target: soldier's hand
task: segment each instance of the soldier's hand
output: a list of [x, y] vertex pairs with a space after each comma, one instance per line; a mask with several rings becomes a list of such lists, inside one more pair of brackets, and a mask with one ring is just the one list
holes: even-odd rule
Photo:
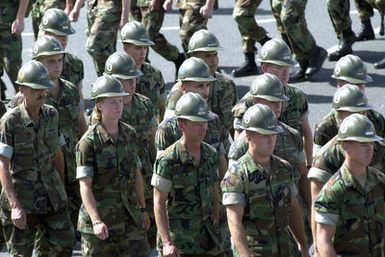
[[77, 22], [79, 17], [80, 11], [75, 9], [72, 9], [69, 14], [68, 16], [71, 22]]
[[175, 245], [170, 242], [167, 242], [163, 244], [163, 256], [166, 257], [180, 257], [180, 255]]
[[11, 26], [11, 33], [14, 34], [21, 34], [22, 31], [24, 31], [24, 18], [21, 19], [17, 18], [13, 21], [13, 22]]
[[166, 0], [163, 5], [163, 9], [164, 7], [165, 11], [169, 11], [172, 10], [172, 6], [173, 2], [172, 0]]
[[108, 228], [103, 222], [96, 222], [94, 223], [93, 224], [93, 229], [94, 233], [99, 239], [104, 240], [108, 238], [109, 237], [109, 233]]
[[211, 18], [213, 14], [213, 8], [208, 7], [210, 6], [205, 5], [201, 7], [199, 11], [200, 15], [205, 18]]
[[18, 207], [13, 207], [11, 211], [11, 218], [13, 223], [17, 228], [21, 229], [25, 229], [26, 227], [26, 214], [23, 208], [16, 206]]
[[148, 214], [146, 210], [145, 212], [142, 212], [143, 216], [143, 225], [146, 230], [148, 230], [150, 228], [151, 222]]

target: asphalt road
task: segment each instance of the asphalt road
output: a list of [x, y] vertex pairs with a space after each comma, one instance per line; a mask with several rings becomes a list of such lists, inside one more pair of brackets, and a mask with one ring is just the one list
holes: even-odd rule
[[[219, 53], [220, 67], [223, 73], [230, 74], [232, 69], [240, 65], [244, 61], [241, 46], [241, 39], [236, 24], [232, 18], [232, 11], [235, 0], [221, 0], [219, 9], [215, 11], [213, 18], [208, 23], [209, 30], [215, 33], [224, 49]], [[353, 47], [354, 53], [361, 57], [367, 65], [369, 73], [375, 81], [367, 85], [366, 93], [371, 104], [381, 113], [385, 114], [384, 98], [385, 70], [374, 70], [372, 64], [385, 57], [385, 49], [384, 38], [378, 35], [380, 19], [377, 11], [372, 19], [372, 23], [376, 33], [376, 40], [356, 43]], [[326, 61], [321, 71], [314, 76], [312, 81], [294, 84], [303, 90], [307, 96], [309, 103], [309, 118], [312, 126], [331, 110], [331, 100], [336, 88], [334, 81], [330, 78], [335, 64], [330, 62]], [[326, 8], [326, 1], [308, 1], [306, 12], [308, 26], [319, 45], [331, 51], [336, 46], [337, 42]], [[84, 93], [85, 97], [89, 97], [92, 82], [97, 78], [91, 59], [85, 49], [86, 36], [85, 31], [86, 25], [85, 10], [83, 9], [78, 23], [73, 24], [78, 34], [70, 36], [67, 50], [78, 56], [84, 61], [85, 67]], [[162, 32], [170, 42], [181, 48], [178, 32], [179, 28], [178, 17], [178, 12], [175, 10], [167, 14], [163, 26]], [[278, 36], [274, 19], [271, 14], [269, 1], [263, 1], [256, 14], [256, 19], [269, 33], [270, 37]], [[167, 61], [151, 50], [149, 56], [151, 63], [158, 67], [162, 72], [168, 88], [172, 87], [175, 72], [173, 63]], [[23, 61], [31, 59], [31, 50], [33, 42], [33, 37], [30, 18], [25, 20], [26, 28], [23, 34]], [[254, 76], [234, 79], [240, 93], [246, 92]], [[352, 1], [351, 6], [351, 16], [353, 23], [353, 30], [358, 34], [360, 27], [360, 23]], [[13, 96], [12, 85], [8, 85], [7, 97]], [[117, 42], [118, 50], [121, 50], [121, 43]], [[1, 257], [7, 254], [0, 254]]]

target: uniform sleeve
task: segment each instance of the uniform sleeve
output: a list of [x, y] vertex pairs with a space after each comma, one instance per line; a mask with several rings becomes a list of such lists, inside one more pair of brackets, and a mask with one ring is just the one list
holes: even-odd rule
[[93, 177], [94, 169], [93, 170], [95, 160], [95, 156], [92, 141], [89, 140], [85, 138], [81, 139], [77, 145], [76, 150], [76, 162], [77, 166], [76, 173], [76, 178], [79, 179], [86, 177]]
[[331, 225], [335, 225], [337, 222], [340, 214], [341, 198], [341, 186], [337, 184], [329, 184], [329, 183], [324, 186], [319, 195], [314, 203], [314, 206], [316, 213], [315, 219], [317, 223], [327, 224]]
[[172, 130], [168, 121], [169, 120], [164, 120], [159, 126], [156, 132], [155, 139], [155, 144], [157, 152], [163, 152], [168, 147], [176, 141], [174, 138], [173, 138], [171, 129]]
[[229, 150], [228, 157], [228, 158], [236, 161], [237, 160], [244, 155], [247, 151], [248, 147], [245, 136], [244, 137], [242, 133], [231, 145]]
[[159, 76], [159, 89], [160, 97], [160, 101], [165, 101], [167, 96], [165, 88], [165, 84], [163, 76], [161, 72], [159, 71], [158, 70]]
[[334, 173], [334, 172], [338, 170], [342, 164], [343, 160], [339, 160], [339, 155], [337, 149], [328, 146], [324, 146], [324, 147], [320, 149], [318, 154], [316, 156], [313, 161], [312, 167], [309, 171], [308, 176], [309, 179], [313, 179], [322, 183], [326, 183]]
[[4, 115], [3, 117], [0, 121], [0, 155], [8, 159], [11, 159], [13, 154], [14, 149], [13, 132], [13, 126], [10, 121], [9, 119], [5, 119]]
[[238, 169], [238, 162], [235, 162], [228, 170], [225, 175], [221, 183], [222, 197], [222, 204], [225, 205], [234, 205], [232, 204], [244, 206], [246, 205], [245, 190], [245, 181], [241, 178], [245, 178], [240, 173]]
[[171, 191], [172, 183], [172, 167], [170, 167], [170, 165], [165, 159], [161, 157], [161, 158], [157, 159], [154, 165], [154, 172], [151, 181], [151, 185], [155, 187], [157, 189], [162, 192], [169, 192]]

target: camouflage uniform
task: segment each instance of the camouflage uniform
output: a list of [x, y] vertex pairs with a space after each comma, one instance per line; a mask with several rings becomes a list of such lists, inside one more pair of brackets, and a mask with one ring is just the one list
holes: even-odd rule
[[[159, 153], [164, 151], [175, 142], [181, 138], [182, 134], [179, 128], [177, 119], [175, 116], [166, 119], [160, 124], [156, 133], [155, 142], [156, 148]], [[208, 123], [208, 129], [204, 141], [212, 146], [216, 149], [219, 154], [224, 154], [224, 150], [223, 143], [221, 137], [221, 129], [219, 120], [216, 115], [216, 118]]]
[[[179, 140], [166, 149], [162, 155], [157, 159], [154, 165], [154, 173], [151, 184], [160, 191], [169, 193], [169, 199], [167, 202], [167, 210], [169, 227], [169, 231], [173, 242], [179, 251], [183, 256], [193, 256], [201, 254], [205, 256], [217, 256], [221, 251], [221, 241], [211, 219], [213, 212], [213, 201], [212, 196], [214, 191], [219, 189], [219, 179], [217, 171], [218, 167], [218, 155], [213, 147], [202, 142], [200, 163], [196, 164], [183, 144]], [[163, 252], [159, 241], [159, 253]]]
[[367, 167], [367, 176], [365, 188], [356, 180], [347, 166], [343, 165], [331, 178], [323, 188], [315, 202], [314, 207], [316, 211], [316, 222], [324, 224], [335, 225], [336, 229], [333, 242], [337, 255], [342, 256], [363, 256], [380, 257], [384, 255], [383, 243], [384, 239], [385, 205], [385, 178], [384, 174], [371, 167]]
[[155, 140], [151, 136], [151, 131], [157, 127], [157, 123], [154, 114], [154, 109], [150, 99], [139, 94], [135, 93], [133, 96], [131, 109], [125, 105], [124, 106], [121, 121], [134, 127], [137, 133], [139, 145], [138, 152], [142, 165], [142, 174], [144, 182], [144, 194], [146, 201], [146, 205], [151, 221], [150, 231], [148, 231], [148, 236], [156, 236], [156, 229], [153, 211], [153, 190], [150, 186], [150, 183], [153, 170], [153, 160], [155, 160], [155, 156], [151, 156], [150, 145], [150, 140]]
[[76, 56], [72, 54], [68, 53], [64, 53], [63, 56], [63, 68], [61, 76], [64, 79], [72, 83], [77, 87], [79, 88], [81, 83], [84, 78], [84, 65], [82, 60]]
[[[17, 79], [17, 74], [21, 66], [22, 62], [22, 58], [21, 54], [22, 50], [22, 39], [20, 34], [11, 34], [11, 28], [12, 22], [15, 20], [18, 9], [19, 1], [8, 0], [10, 1], [0, 1], [0, 70], [1, 68], [0, 74], [3, 75], [3, 69], [5, 69], [10, 79], [13, 84], [16, 92], [19, 86], [14, 83]], [[5, 87], [0, 90], [5, 91]]]
[[[302, 123], [303, 119], [307, 118], [308, 112], [308, 102], [305, 95], [301, 89], [292, 86], [286, 85], [284, 88], [284, 94], [290, 99], [286, 107], [284, 103], [282, 114], [278, 119], [282, 122], [298, 131], [301, 136], [303, 135], [301, 122]], [[239, 129], [240, 122], [244, 114], [248, 108], [254, 105], [254, 101], [252, 97], [248, 94], [246, 94], [233, 109], [234, 118], [234, 128]]]
[[92, 178], [92, 190], [95, 198], [97, 210], [101, 220], [105, 223], [109, 230], [109, 238], [105, 240], [100, 240], [94, 235], [92, 221], [83, 203], [79, 214], [78, 229], [82, 234], [82, 250], [84, 256], [110, 256], [147, 257], [148, 251], [148, 245], [145, 231], [142, 225], [141, 215], [135, 189], [136, 173], [136, 169], [141, 167], [140, 161], [138, 156], [137, 141], [137, 137], [134, 128], [119, 121], [119, 133], [116, 140], [112, 139], [106, 131], [99, 123], [91, 126], [81, 139], [76, 147], [77, 179], [88, 177]]
[[120, 23], [122, 7], [121, 0], [88, 0], [87, 18], [88, 26], [87, 33], [88, 39], [87, 37], [86, 49], [93, 59], [94, 65], [98, 76], [101, 76], [104, 70], [105, 63], [108, 57], [116, 51], [117, 35]]
[[160, 115], [160, 110], [159, 106], [161, 102], [165, 101], [166, 97], [165, 87], [165, 83], [162, 74], [159, 69], [148, 63], [144, 63], [141, 68], [143, 75], [137, 78], [136, 86], [136, 92], [150, 98], [153, 105], [156, 116]]
[[36, 232], [41, 230], [49, 245], [49, 250], [59, 256], [71, 256], [74, 240], [74, 231], [69, 216], [65, 189], [58, 172], [53, 167], [59, 140], [59, 118], [56, 109], [47, 105], [41, 107], [38, 129], [28, 114], [24, 102], [15, 108], [8, 111], [0, 121], [0, 136], [3, 146], [0, 154], [10, 160], [10, 173], [15, 192], [22, 207], [27, 214], [27, 229], [19, 230], [13, 224], [11, 218], [11, 209], [4, 191], [1, 196], [1, 217], [5, 236], [7, 241], [9, 252], [14, 255], [27, 256], [32, 256], [33, 244]]
[[145, 27], [148, 32], [149, 38], [156, 44], [153, 46], [151, 46], [153, 50], [169, 61], [173, 61], [177, 59], [179, 54], [179, 49], [175, 46], [168, 42], [164, 35], [159, 32], [161, 28], [163, 23], [165, 12], [163, 5], [163, 0], [160, 4], [159, 10], [154, 10], [150, 12], [149, 7], [151, 1], [147, 0], [136, 0], [136, 6], [140, 8], [142, 17], [141, 21]]
[[[314, 158], [312, 167], [309, 171], [308, 176], [309, 179], [313, 179], [320, 182], [325, 183], [329, 180], [332, 176], [342, 165], [345, 159], [345, 153], [341, 145], [337, 142], [337, 138], [333, 137], [327, 144], [322, 147]], [[381, 171], [385, 171], [385, 146], [384, 142], [375, 142], [373, 149], [373, 157], [371, 163], [368, 165]]]
[[260, 41], [265, 38], [267, 33], [264, 28], [259, 26], [256, 22], [255, 18], [254, 18], [257, 8], [260, 4], [262, 0], [236, 0], [235, 7], [233, 11], [233, 17], [237, 24], [238, 25], [238, 29], [241, 35], [242, 39], [242, 46], [243, 52], [248, 53], [253, 53], [255, 50], [255, 45], [256, 41]]
[[[275, 257], [294, 256], [292, 250], [290, 240], [290, 234], [287, 228], [289, 221], [291, 197], [296, 197], [297, 191], [293, 176], [294, 173], [291, 165], [284, 160], [274, 155], [271, 156], [271, 165], [270, 170], [267, 170], [254, 161], [253, 157], [248, 152], [230, 167], [221, 183], [221, 188], [223, 193], [223, 197], [222, 201], [224, 205], [230, 205], [235, 204], [244, 206], [245, 210], [243, 218], [243, 223], [251, 256]], [[239, 255], [235, 247], [233, 251], [234, 256], [238, 257]]]
[[39, 26], [46, 11], [47, 10], [51, 8], [58, 8], [64, 10], [66, 4], [66, 0], [37, 0], [33, 1], [33, 3], [31, 12], [33, 29], [35, 40], [38, 38], [39, 30]]
[[182, 42], [182, 46], [185, 53], [189, 52], [188, 51], [188, 44], [191, 37], [195, 32], [201, 29], [207, 29], [207, 25], [208, 19], [203, 17], [199, 12], [201, 7], [206, 3], [206, 0], [177, 0], [176, 5], [180, 10], [179, 22], [180, 28], [179, 34]]
[[[330, 111], [315, 127], [314, 138], [314, 143], [321, 146], [325, 145], [331, 139], [338, 134], [338, 128], [340, 124], [338, 117], [338, 112], [335, 110]], [[376, 131], [376, 134], [382, 137], [385, 137], [385, 120], [381, 113], [374, 110], [367, 110], [367, 116], [374, 126]]]
[[330, 18], [336, 34], [339, 39], [341, 36], [343, 31], [345, 31], [351, 29], [352, 22], [350, 16], [349, 12], [350, 10], [350, 2], [345, 0], [328, 0], [327, 3], [327, 7]]

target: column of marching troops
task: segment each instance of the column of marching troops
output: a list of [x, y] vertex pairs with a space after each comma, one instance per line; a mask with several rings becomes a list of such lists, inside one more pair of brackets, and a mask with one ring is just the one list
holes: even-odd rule
[[[262, 44], [258, 56], [262, 73], [254, 79], [247, 94], [238, 101], [235, 82], [218, 71], [218, 51], [221, 47], [216, 35], [206, 30], [207, 19], [213, 15], [214, 0], [178, 1], [183, 54], [159, 33], [166, 11], [171, 9], [172, 0], [136, 0], [91, 0], [87, 2], [87, 51], [92, 57], [98, 77], [92, 85], [91, 98], [96, 101], [91, 116], [85, 118], [82, 85], [84, 74], [82, 60], [66, 51], [68, 36], [75, 33], [70, 21], [77, 21], [79, 12], [85, 1], [36, 0], [32, 6], [33, 26], [36, 40], [32, 50], [32, 60], [21, 65], [21, 33], [24, 27], [24, 17], [31, 7], [27, 0], [7, 0], [0, 3], [0, 44], [1, 70], [6, 70], [17, 92], [6, 108], [2, 104], [0, 126], [0, 177], [2, 189], [0, 201], [2, 247], [6, 245], [10, 256], [31, 256], [33, 251], [38, 256], [70, 256], [76, 240], [81, 241], [82, 255], [87, 256], [114, 256], [147, 257], [155, 248], [160, 256], [205, 257], [244, 256], [337, 256], [384, 257], [385, 211], [385, 118], [370, 105], [365, 94], [365, 84], [372, 81], [362, 60], [351, 53], [354, 41], [371, 40], [375, 37], [370, 20], [375, 7], [381, 15], [380, 35], [384, 34], [384, 2], [355, 0], [362, 23], [362, 31], [356, 36], [351, 29], [348, 0], [328, 1], [328, 11], [339, 41], [337, 50], [329, 54], [329, 61], [337, 61], [332, 75], [337, 85], [330, 112], [317, 124], [313, 135], [308, 119], [308, 103], [304, 92], [288, 83], [306, 80], [319, 71], [327, 57], [326, 50], [317, 45], [306, 25], [304, 14], [306, 0], [270, 1], [282, 39], [268, 37], [265, 30], [255, 23], [254, 14], [260, 1], [237, 0], [233, 15], [242, 37], [245, 63], [233, 71], [234, 77], [258, 74], [255, 58], [255, 42]], [[176, 65], [177, 80], [167, 98], [162, 73], [147, 61], [148, 46]], [[115, 52], [118, 29], [124, 51]], [[376, 68], [385, 68], [385, 60], [375, 64]], [[293, 74], [290, 69], [297, 63], [300, 67]], [[137, 21], [129, 21], [129, 11]], [[2, 98], [6, 87], [2, 82]]]

